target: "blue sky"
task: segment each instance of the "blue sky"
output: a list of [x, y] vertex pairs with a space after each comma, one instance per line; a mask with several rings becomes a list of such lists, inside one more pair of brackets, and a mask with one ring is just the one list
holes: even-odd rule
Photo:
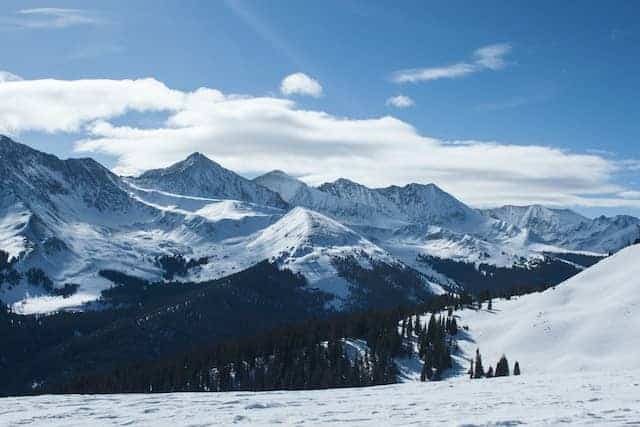
[[[217, 130], [212, 134], [194, 136], [193, 131], [164, 140], [167, 131], [155, 133], [144, 150], [126, 151], [136, 135], [92, 130], [97, 121], [107, 121], [112, 128], [163, 129], [177, 107], [165, 105], [139, 108], [126, 101], [125, 112], [91, 116], [62, 130], [21, 123], [6, 130], [22, 141], [61, 156], [90, 155], [121, 172], [133, 172], [136, 160], [143, 167], [164, 165], [194, 148], [249, 176], [280, 166], [312, 183], [343, 175], [374, 185], [432, 180], [475, 205], [536, 202], [572, 207], [589, 214], [640, 213], [640, 156], [637, 148], [640, 135], [640, 108], [636, 106], [640, 85], [640, 2], [502, 2], [242, 1], [226, 2], [166, 1], [56, 2], [4, 1], [0, 21], [0, 33], [3, 39], [0, 68], [27, 81], [49, 78], [61, 81], [152, 78], [169, 88], [186, 94], [204, 86], [228, 96], [269, 99], [270, 105], [241, 119], [267, 123], [265, 117], [284, 117], [298, 126], [284, 135], [298, 135], [289, 142], [265, 124], [251, 134], [236, 130], [220, 133], [220, 122], [206, 123]], [[407, 157], [387, 155], [377, 158], [332, 140], [322, 146], [310, 145], [320, 137], [303, 135], [299, 129], [323, 127], [323, 117], [313, 116], [309, 125], [303, 111], [328, 113], [337, 138], [364, 145], [380, 125], [380, 135], [403, 139], [402, 144], [420, 144], [415, 135], [434, 140], [436, 156], [458, 157], [448, 151], [459, 140], [474, 147], [460, 163], [467, 166], [434, 172], [432, 164], [413, 162], [419, 156], [429, 157], [430, 151], [402, 145], [396, 149]], [[535, 173], [511, 178], [503, 164], [515, 147], [544, 147], [561, 151], [567, 158], [552, 158]], [[282, 78], [293, 73], [305, 73], [323, 88], [320, 96], [281, 92]], [[262, 131], [272, 143], [248, 160], [256, 150], [245, 139], [260, 138]], [[525, 159], [537, 150], [514, 153], [514, 164], [526, 169], [538, 167]], [[335, 149], [353, 162], [328, 159], [319, 170], [312, 170], [313, 158], [335, 157]], [[488, 142], [507, 149], [506, 154], [485, 155]], [[402, 95], [414, 105], [398, 108], [388, 99]], [[503, 47], [497, 56], [482, 57], [479, 48]], [[398, 75], [421, 75], [422, 80], [399, 82]], [[237, 103], [227, 107], [253, 112], [255, 106]], [[386, 169], [401, 168], [408, 163], [407, 173], [386, 173]], [[183, 121], [178, 125], [202, 128], [202, 122]], [[215, 136], [225, 141], [225, 148], [207, 141]], [[283, 107], [275, 101], [288, 99], [296, 105]], [[400, 123], [378, 122], [389, 115]], [[567, 171], [554, 176], [566, 159]], [[441, 77], [425, 79], [435, 68]], [[387, 166], [379, 164], [390, 157], [396, 160]], [[479, 167], [473, 167], [473, 153], [477, 153]], [[92, 146], [79, 142], [99, 138]], [[373, 143], [372, 152], [385, 151]], [[234, 143], [239, 150], [226, 151]], [[458, 178], [468, 172], [469, 181]], [[554, 179], [559, 189], [553, 195]]]

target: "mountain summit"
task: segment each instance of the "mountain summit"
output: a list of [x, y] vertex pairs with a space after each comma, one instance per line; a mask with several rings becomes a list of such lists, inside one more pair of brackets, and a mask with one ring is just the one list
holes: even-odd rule
[[166, 168], [149, 170], [136, 178], [132, 178], [131, 182], [140, 187], [168, 192], [182, 195], [216, 199], [227, 199], [244, 201], [284, 209], [288, 206], [278, 194], [243, 177], [227, 169], [200, 153], [196, 152], [190, 155], [185, 159]]

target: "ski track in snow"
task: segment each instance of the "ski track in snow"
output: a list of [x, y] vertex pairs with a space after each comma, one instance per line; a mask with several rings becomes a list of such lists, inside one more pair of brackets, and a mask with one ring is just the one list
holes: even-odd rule
[[42, 425], [89, 426], [135, 425], [142, 426], [274, 425], [316, 425], [381, 426], [392, 425], [501, 426], [534, 425], [640, 425], [640, 371], [581, 373], [563, 375], [536, 375], [479, 380], [458, 377], [454, 380], [430, 383], [417, 382], [368, 388], [309, 391], [150, 394], [45, 396], [0, 399], [0, 426], [38, 426]]

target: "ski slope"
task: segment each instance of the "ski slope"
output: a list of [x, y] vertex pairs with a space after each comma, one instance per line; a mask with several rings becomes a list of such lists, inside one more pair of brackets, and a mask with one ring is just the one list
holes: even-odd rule
[[614, 369], [640, 369], [640, 359], [638, 352], [640, 345], [640, 245], [634, 245], [623, 250], [553, 288], [541, 293], [527, 295], [510, 301], [494, 300], [491, 313], [485, 309], [479, 311], [467, 310], [460, 312], [460, 326], [467, 325], [469, 337], [460, 341], [460, 346], [469, 357], [473, 356], [476, 348], [480, 348], [485, 369], [496, 363], [502, 354], [506, 354], [511, 364], [518, 359], [523, 371], [531, 374], [552, 373], [563, 375], [569, 372], [590, 372], [597, 373]]

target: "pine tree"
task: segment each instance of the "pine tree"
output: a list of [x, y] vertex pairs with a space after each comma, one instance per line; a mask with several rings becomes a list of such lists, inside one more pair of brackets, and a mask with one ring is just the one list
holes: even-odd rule
[[490, 312], [492, 309], [492, 300], [489, 296], [488, 304], [488, 308], [487, 308]]
[[519, 375], [521, 374], [519, 362], [517, 361], [516, 360], [514, 367], [513, 375]]
[[477, 349], [476, 354], [474, 378], [478, 379], [484, 377], [484, 369], [482, 363], [481, 355], [480, 354], [479, 349]]
[[428, 324], [427, 331], [427, 343], [429, 344], [433, 343], [435, 336], [436, 336], [438, 324], [436, 318], [434, 314], [432, 314]]
[[458, 328], [456, 319], [453, 317], [451, 322], [450, 329], [450, 334], [454, 336], [458, 333]]
[[432, 369], [426, 361], [425, 362], [422, 367], [421, 374], [421, 381], [424, 382], [431, 379], [432, 377]]
[[490, 366], [488, 372], [487, 370], [486, 376], [487, 378], [491, 378], [495, 376], [494, 375], [493, 367]]
[[502, 355], [502, 356], [496, 366], [495, 375], [497, 377], [505, 376], [509, 376], [510, 375], [508, 361], [505, 355]]

